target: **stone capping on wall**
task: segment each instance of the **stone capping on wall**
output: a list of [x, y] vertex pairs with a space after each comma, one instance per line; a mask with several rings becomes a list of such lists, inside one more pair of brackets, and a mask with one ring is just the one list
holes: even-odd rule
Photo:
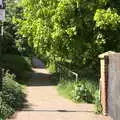
[[103, 114], [106, 115], [108, 114], [108, 71], [109, 57], [110, 54], [114, 54], [117, 52], [109, 51], [107, 52], [106, 52], [102, 54], [101, 54], [98, 56], [100, 59], [101, 75], [100, 82], [100, 95], [101, 103], [103, 110]]
[[108, 55], [113, 54], [117, 53], [113, 51], [109, 51], [107, 52], [106, 52], [102, 54], [101, 54], [98, 56], [100, 59], [104, 59], [105, 56], [110, 56]]

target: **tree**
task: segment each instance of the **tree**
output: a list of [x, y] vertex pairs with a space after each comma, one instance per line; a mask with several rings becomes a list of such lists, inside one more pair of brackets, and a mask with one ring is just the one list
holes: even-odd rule
[[95, 70], [97, 68], [98, 60], [98, 54], [110, 50], [115, 50], [119, 51], [120, 49], [119, 44], [118, 46], [120, 36], [119, 31], [120, 12], [119, 7], [120, 3], [119, 0], [114, 1], [110, 0], [92, 0], [88, 1], [82, 0], [48, 0], [50, 1], [42, 0], [22, 0], [21, 5], [24, 9], [23, 14], [23, 19], [16, 19], [16, 23], [18, 23], [19, 29], [18, 31], [23, 37], [28, 38], [29, 45], [31, 46], [37, 55], [41, 55], [48, 56], [50, 60], [63, 60], [70, 59], [74, 65], [80, 69], [80, 68], [84, 66], [89, 67]]
[[[67, 0], [67, 1], [62, 0], [60, 1], [55, 1], [51, 0], [45, 2], [44, 0], [40, 1], [39, 0], [34, 2], [32, 0], [28, 0], [24, 1], [24, 0], [22, 2], [23, 8], [24, 6], [24, 11], [23, 16], [24, 14], [24, 20], [18, 20], [20, 28], [20, 32], [23, 36], [28, 37], [30, 45], [31, 45], [36, 52], [49, 55], [51, 56], [63, 58], [68, 58], [78, 53], [81, 54], [80, 51], [82, 52], [85, 51], [81, 48], [85, 48], [89, 46], [89, 42], [91, 41], [92, 37], [91, 33], [93, 33], [93, 24], [94, 22], [92, 21], [94, 6], [96, 5], [92, 4], [91, 5], [92, 9], [90, 14], [87, 13], [89, 12], [91, 8], [89, 8], [90, 2], [85, 3], [85, 2], [76, 1], [72, 0], [71, 1]], [[84, 14], [84, 10], [86, 11]], [[89, 39], [88, 41], [88, 37], [89, 35]]]
[[2, 50], [3, 54], [10, 53], [18, 54], [18, 51], [16, 47], [16, 39], [18, 39], [17, 36], [16, 31], [17, 33], [17, 26], [15, 24], [14, 25], [12, 21], [14, 16], [20, 16], [21, 12], [21, 10], [17, 5], [17, 4], [16, 0], [5, 0], [6, 10], [6, 19], [4, 23], [4, 40], [2, 42]]

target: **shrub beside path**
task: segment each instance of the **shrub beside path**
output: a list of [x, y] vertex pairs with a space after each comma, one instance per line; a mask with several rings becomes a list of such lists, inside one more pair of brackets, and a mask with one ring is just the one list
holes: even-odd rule
[[49, 78], [50, 76], [49, 72], [45, 69], [41, 68], [42, 69], [33, 68], [34, 74], [33, 72], [27, 88], [27, 93], [28, 107], [27, 107], [21, 111], [18, 112], [11, 118], [8, 120], [111, 120], [109, 119], [111, 118], [100, 115], [96, 115], [94, 112], [94, 105], [90, 104], [76, 104], [71, 101], [59, 96], [56, 90], [56, 85], [53, 85], [50, 80]]

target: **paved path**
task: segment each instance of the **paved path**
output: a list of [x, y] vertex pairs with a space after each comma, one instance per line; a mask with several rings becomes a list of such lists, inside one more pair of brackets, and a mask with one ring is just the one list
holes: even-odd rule
[[32, 74], [32, 77], [27, 88], [27, 98], [29, 107], [25, 109], [22, 111], [16, 113], [10, 120], [110, 120], [110, 119], [101, 115], [95, 115], [93, 111], [94, 111], [94, 106], [90, 104], [76, 104], [72, 102], [69, 100], [62, 98], [64, 97], [59, 96], [56, 90], [56, 86], [51, 84], [50, 80], [49, 79], [49, 73], [44, 69], [32, 69], [34, 70], [34, 74]]

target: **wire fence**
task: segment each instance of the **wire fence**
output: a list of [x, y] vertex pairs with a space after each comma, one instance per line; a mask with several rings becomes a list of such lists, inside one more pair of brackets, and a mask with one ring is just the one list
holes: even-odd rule
[[69, 69], [63, 65], [62, 65], [58, 63], [56, 65], [57, 69], [56, 67], [57, 72], [59, 75], [59, 80], [65, 80], [76, 81], [77, 83], [78, 79], [78, 73], [75, 72]]

